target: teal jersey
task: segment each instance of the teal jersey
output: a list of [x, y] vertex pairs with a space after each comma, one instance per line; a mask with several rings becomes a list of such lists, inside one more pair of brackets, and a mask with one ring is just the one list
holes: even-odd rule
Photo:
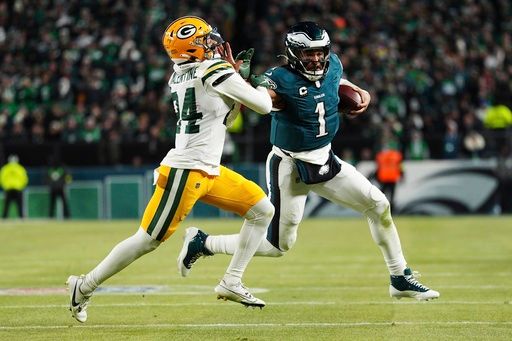
[[341, 62], [335, 54], [331, 53], [328, 70], [324, 78], [315, 82], [306, 79], [286, 66], [275, 67], [264, 73], [275, 82], [276, 86], [274, 90], [282, 99], [285, 105], [284, 110], [271, 112], [272, 117], [271, 124], [271, 133], [270, 140], [272, 144], [288, 151], [295, 152], [314, 150], [328, 145], [333, 139], [339, 128], [340, 120], [338, 112], [338, 106], [339, 100], [338, 89], [343, 70]]

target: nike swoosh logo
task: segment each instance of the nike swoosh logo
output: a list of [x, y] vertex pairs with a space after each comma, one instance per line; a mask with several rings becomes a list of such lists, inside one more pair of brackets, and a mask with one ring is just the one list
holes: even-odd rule
[[265, 72], [265, 75], [270, 76], [272, 75], [272, 72]]
[[245, 296], [234, 291], [228, 288], [223, 286], [224, 288], [233, 294], [243, 299], [249, 299], [255, 301], [254, 297], [249, 293], [246, 293]]
[[79, 303], [75, 301], [77, 287], [78, 281], [76, 281], [75, 284], [73, 291], [73, 293], [71, 303], [73, 307], [74, 307], [79, 305]]

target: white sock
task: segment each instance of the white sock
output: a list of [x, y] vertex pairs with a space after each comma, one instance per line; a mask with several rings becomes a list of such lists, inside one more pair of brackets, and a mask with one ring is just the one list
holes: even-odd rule
[[[215, 254], [224, 254], [233, 255], [238, 245], [239, 234], [234, 234], [230, 235], [209, 235], [205, 242], [205, 247], [210, 251]], [[254, 255], [255, 256], [278, 257], [282, 256], [284, 254], [276, 248], [265, 238], [264, 238], [258, 247]]]
[[208, 235], [208, 236], [205, 242], [205, 247], [210, 251], [215, 254], [224, 254], [233, 255], [238, 245], [239, 234], [233, 234], [231, 235]]
[[273, 216], [274, 208], [268, 198], [263, 198], [246, 213], [244, 223], [238, 236], [238, 245], [234, 251], [233, 256], [225, 274], [224, 280], [231, 283], [240, 282], [246, 267], [261, 243], [267, 231], [267, 228], [270, 223]]
[[96, 267], [85, 276], [85, 279], [80, 288], [80, 289], [84, 295], [88, 295], [94, 291], [99, 285], [109, 278], [123, 269], [141, 256], [157, 248], [160, 242], [153, 239], [144, 230], [140, 228], [135, 234], [119, 243], [111, 251]]
[[380, 249], [384, 257], [385, 262], [391, 275], [403, 275], [403, 271], [407, 266], [402, 250], [399, 237], [394, 223], [389, 212], [383, 213], [388, 216], [384, 219], [380, 218], [374, 219], [368, 216], [368, 221], [373, 239]]

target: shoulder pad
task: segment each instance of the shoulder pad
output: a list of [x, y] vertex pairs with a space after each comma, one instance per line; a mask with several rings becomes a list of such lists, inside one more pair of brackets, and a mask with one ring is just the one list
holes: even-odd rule
[[197, 70], [197, 77], [201, 78], [203, 85], [207, 79], [215, 75], [219, 75], [225, 73], [234, 73], [235, 71], [231, 64], [224, 60], [220, 59], [214, 59], [210, 60], [205, 60]]
[[266, 71], [264, 75], [271, 79], [275, 83], [275, 87], [279, 90], [283, 90], [292, 87], [294, 87], [296, 83], [300, 80], [300, 76], [291, 71], [287, 68], [283, 66], [278, 66], [280, 67], [275, 67], [270, 69]]

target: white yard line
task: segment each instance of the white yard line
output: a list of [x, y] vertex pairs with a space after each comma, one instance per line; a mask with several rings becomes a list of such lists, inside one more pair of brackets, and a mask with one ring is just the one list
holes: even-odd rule
[[13, 326], [0, 326], [0, 330], [41, 330], [64, 329], [74, 328], [87, 329], [153, 329], [157, 328], [164, 329], [191, 328], [203, 328], [207, 329], [212, 328], [216, 329], [221, 328], [231, 329], [236, 328], [267, 328], [272, 327], [276, 328], [297, 327], [338, 327], [342, 328], [347, 327], [384, 326], [457, 326], [480, 325], [486, 325], [505, 326], [512, 325], [512, 321], [505, 321], [501, 322], [493, 321], [431, 321], [427, 322], [415, 321], [399, 321], [394, 322], [351, 322], [329, 323], [235, 323], [191, 324], [127, 324], [83, 325], [51, 325]]
[[[377, 288], [382, 288], [382, 285], [368, 286], [341, 286], [337, 285], [335, 286], [322, 286], [300, 287], [292, 287], [272, 288], [271, 291], [283, 290], [290, 291], [309, 291], [314, 290], [314, 291], [337, 290], [347, 290], [351, 291], [366, 290], [374, 290]], [[511, 289], [511, 285], [503, 284], [488, 284], [484, 285], [444, 285], [434, 288], [440, 290], [444, 289]]]
[[[171, 307], [194, 306], [215, 306], [219, 307], [222, 302], [205, 303], [200, 303], [194, 302], [196, 303], [122, 303], [100, 304], [94, 304], [94, 308], [121, 307]], [[0, 306], [0, 310], [3, 309], [14, 309], [21, 308], [19, 309], [30, 308], [28, 309], [39, 308], [45, 309], [50, 308], [66, 308], [70, 305], [56, 304], [50, 304], [46, 305], [10, 305]], [[335, 305], [335, 302], [322, 302], [318, 301], [302, 302], [299, 301], [295, 302], [276, 302], [269, 305], [272, 306], [297, 305]]]
[[[267, 307], [277, 306], [300, 305], [308, 306], [321, 305], [338, 305], [342, 306], [359, 305], [407, 305], [424, 304], [447, 305], [496, 305], [500, 306], [505, 305], [512, 304], [512, 302], [506, 301], [455, 301], [437, 300], [430, 302], [420, 302], [413, 300], [399, 302], [391, 299], [388, 301], [342, 301], [338, 302], [326, 301], [300, 301], [276, 302], [268, 303]], [[220, 302], [214, 302], [210, 303], [206, 302], [202, 303], [194, 302], [189, 303], [120, 303], [98, 304], [92, 304], [96, 308], [121, 307], [171, 307], [194, 306], [219, 306]], [[67, 308], [68, 304], [57, 304], [25, 305], [21, 304], [19, 305], [1, 305], [0, 310], [5, 309], [36, 309]]]
[[[168, 296], [191, 295], [208, 295], [213, 293], [211, 286], [176, 286], [154, 285], [132, 285], [130, 286], [105, 286], [99, 288], [95, 295], [110, 295], [114, 296], [123, 295], [159, 295]], [[251, 287], [252, 293], [277, 292], [281, 291], [292, 292], [307, 292], [332, 290], [341, 291], [367, 291], [371, 290], [382, 289], [384, 285], [366, 286], [350, 286], [337, 285], [333, 286], [280, 287], [264, 288]], [[18, 296], [47, 296], [64, 295], [68, 293], [65, 287], [49, 287], [47, 288], [10, 288], [0, 289], [0, 297], [5, 296], [11, 297]], [[504, 284], [466, 285], [456, 285], [445, 285], [435, 288], [441, 291], [446, 289], [469, 290], [510, 290], [512, 285]]]

